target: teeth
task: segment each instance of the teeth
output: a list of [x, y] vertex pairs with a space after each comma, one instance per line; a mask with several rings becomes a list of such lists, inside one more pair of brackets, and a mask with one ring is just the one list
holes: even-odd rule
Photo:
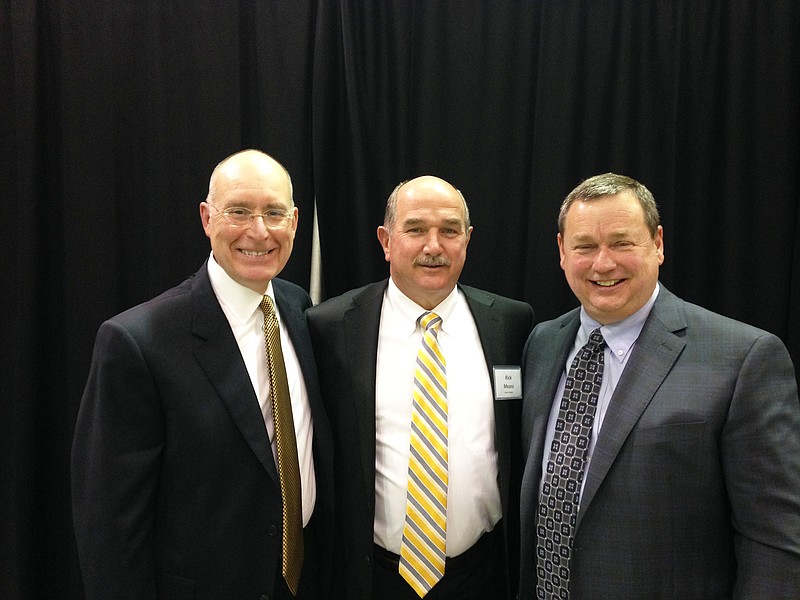
[[248, 256], [263, 256], [269, 253], [266, 251], [259, 251], [241, 250], [242, 253]]
[[610, 280], [608, 281], [600, 281], [594, 282], [598, 285], [605, 287], [609, 287], [614, 285], [620, 281], [618, 280]]

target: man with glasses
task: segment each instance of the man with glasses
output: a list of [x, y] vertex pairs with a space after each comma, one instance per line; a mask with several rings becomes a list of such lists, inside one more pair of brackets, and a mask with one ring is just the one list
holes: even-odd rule
[[310, 340], [302, 312], [312, 303], [301, 287], [276, 278], [290, 258], [298, 220], [289, 173], [275, 159], [259, 151], [245, 150], [223, 160], [212, 173], [207, 200], [199, 205], [202, 225], [211, 242], [211, 255], [198, 272], [179, 286], [104, 323], [98, 332], [91, 368], [75, 430], [72, 461], [74, 522], [87, 599], [200, 597], [217, 598], [326, 598], [330, 579], [332, 491], [331, 435], [321, 402]]

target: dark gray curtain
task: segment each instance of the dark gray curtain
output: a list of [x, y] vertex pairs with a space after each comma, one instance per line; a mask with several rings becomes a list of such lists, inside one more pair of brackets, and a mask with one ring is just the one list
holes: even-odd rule
[[308, 287], [313, 203], [318, 202], [325, 294], [330, 296], [388, 275], [375, 235], [388, 194], [398, 181], [427, 172], [444, 177], [465, 192], [475, 228], [463, 281], [531, 302], [541, 320], [576, 306], [557, 263], [555, 216], [562, 197], [583, 178], [613, 169], [645, 182], [660, 204], [666, 235], [665, 284], [681, 296], [780, 335], [800, 365], [800, 47], [800, 5], [794, 0], [583, 0], [307, 0], [171, 1], [9, 0], [0, 5], [0, 182], [6, 198], [0, 263], [4, 279], [0, 403], [0, 595], [13, 600], [83, 596], [72, 536], [69, 491], [69, 454], [72, 432], [97, 327], [104, 319], [175, 284], [197, 269], [209, 251], [197, 214], [211, 169], [223, 156], [243, 147], [259, 147], [278, 157], [292, 173], [301, 219], [294, 255], [283, 276]]

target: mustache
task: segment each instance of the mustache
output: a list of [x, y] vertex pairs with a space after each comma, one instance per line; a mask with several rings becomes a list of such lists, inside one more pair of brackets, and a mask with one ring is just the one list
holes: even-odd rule
[[452, 264], [449, 259], [443, 256], [437, 256], [426, 255], [418, 257], [414, 260], [414, 266], [435, 267], [448, 267]]

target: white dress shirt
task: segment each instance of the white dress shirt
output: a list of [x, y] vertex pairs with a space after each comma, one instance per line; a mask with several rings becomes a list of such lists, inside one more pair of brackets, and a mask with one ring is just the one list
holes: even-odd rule
[[[277, 451], [269, 392], [269, 381], [266, 356], [265, 339], [263, 330], [264, 316], [259, 306], [263, 296], [233, 280], [216, 262], [212, 254], [208, 262], [208, 272], [212, 287], [234, 334], [253, 387], [258, 399], [275, 460], [277, 466]], [[271, 280], [265, 293], [273, 299], [279, 324], [281, 344], [291, 401], [297, 446], [301, 480], [304, 527], [308, 522], [314, 509], [316, 494], [316, 484], [312, 450], [313, 426], [306, 387], [294, 347], [281, 320], [280, 311], [274, 297]]]
[[[482, 347], [470, 310], [462, 293], [456, 287], [451, 294], [432, 310], [444, 320], [438, 337], [446, 362], [448, 413], [448, 485], [446, 550], [447, 556], [457, 556], [471, 547], [484, 532], [491, 531], [500, 518], [502, 511], [497, 480], [497, 453], [495, 449], [495, 424], [492, 388]], [[376, 498], [374, 532], [375, 543], [399, 555], [405, 518], [414, 372], [422, 332], [416, 321], [426, 311], [401, 293], [390, 279], [383, 301], [378, 348], [376, 379]]]
[[[579, 327], [573, 347], [568, 356], [550, 412], [544, 447], [542, 466], [542, 473], [545, 473], [549, 458], [561, 401], [566, 383], [567, 373], [576, 354], [587, 343], [592, 332], [599, 327], [605, 341], [603, 374], [586, 461], [584, 474], [588, 472], [594, 451], [610, 401], [640, 334], [653, 306], [660, 288], [657, 283], [655, 290], [646, 304], [631, 316], [621, 321], [607, 325], [602, 325], [590, 317], [582, 307], [580, 311], [581, 326]], [[581, 497], [586, 481], [585, 476], [581, 486]]]

